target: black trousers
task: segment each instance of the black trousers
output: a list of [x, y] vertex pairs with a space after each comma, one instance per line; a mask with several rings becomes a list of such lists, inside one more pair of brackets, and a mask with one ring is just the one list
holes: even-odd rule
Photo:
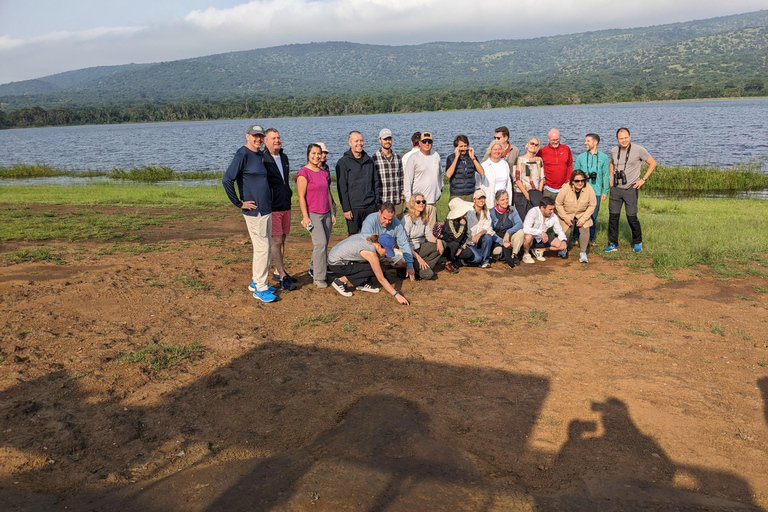
[[638, 190], [631, 187], [627, 189], [622, 189], [615, 186], [611, 188], [609, 202], [608, 242], [618, 246], [619, 226], [620, 217], [622, 206], [624, 206], [627, 220], [631, 230], [633, 244], [642, 243], [642, 232], [640, 223], [637, 216], [638, 208]]
[[372, 277], [375, 276], [370, 263], [366, 262], [352, 262], [342, 265], [329, 265], [329, 269], [337, 276], [345, 276], [350, 283], [355, 286], [362, 286], [370, 282]]

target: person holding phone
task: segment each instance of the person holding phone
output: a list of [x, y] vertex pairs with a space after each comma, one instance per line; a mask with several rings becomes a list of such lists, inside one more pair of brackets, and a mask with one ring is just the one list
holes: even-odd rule
[[332, 227], [336, 222], [335, 212], [332, 208], [333, 203], [330, 191], [330, 176], [328, 172], [320, 167], [322, 156], [322, 148], [317, 144], [310, 144], [307, 149], [307, 164], [299, 170], [296, 179], [297, 190], [300, 208], [302, 213], [302, 226], [310, 231], [313, 243], [312, 266], [312, 274], [315, 286], [325, 289], [328, 285], [326, 281], [327, 267], [327, 251]]

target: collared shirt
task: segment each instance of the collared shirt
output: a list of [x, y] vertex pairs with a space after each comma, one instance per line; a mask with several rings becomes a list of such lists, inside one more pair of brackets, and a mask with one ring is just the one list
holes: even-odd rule
[[392, 151], [392, 157], [387, 159], [381, 148], [374, 153], [374, 163], [376, 170], [379, 174], [382, 188], [380, 202], [392, 202], [394, 205], [400, 203], [403, 190], [403, 169], [401, 156]]
[[413, 258], [410, 241], [406, 232], [402, 224], [397, 218], [393, 218], [389, 226], [383, 227], [378, 217], [379, 212], [373, 212], [367, 216], [362, 225], [361, 234], [381, 234], [386, 233], [392, 236], [396, 240], [398, 247], [402, 252], [408, 269], [414, 268], [413, 263]]
[[546, 233], [549, 228], [552, 228], [560, 240], [567, 241], [567, 237], [564, 232], [557, 216], [554, 212], [548, 218], [544, 218], [540, 207], [534, 207], [528, 212], [524, 221], [524, 225], [523, 229], [525, 234], [533, 235], [536, 240], [540, 242], [542, 233]]

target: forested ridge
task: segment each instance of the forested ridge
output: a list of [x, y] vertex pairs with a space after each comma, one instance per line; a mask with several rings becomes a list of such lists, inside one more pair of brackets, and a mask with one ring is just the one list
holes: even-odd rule
[[58, 125], [297, 116], [320, 116], [567, 104], [758, 96], [768, 94], [768, 10], [753, 13], [674, 24], [624, 30], [609, 30], [523, 40], [500, 40], [477, 43], [438, 42], [412, 46], [386, 46], [336, 42], [291, 45], [160, 63], [90, 68], [0, 86], [0, 128]]

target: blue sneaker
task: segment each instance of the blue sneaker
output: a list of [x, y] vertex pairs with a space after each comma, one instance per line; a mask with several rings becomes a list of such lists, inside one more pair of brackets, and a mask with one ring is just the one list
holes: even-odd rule
[[[248, 291], [255, 292], [256, 290], [256, 286], [255, 282], [251, 281], [248, 287]], [[267, 290], [271, 293], [273, 293], [278, 290], [274, 287], [268, 285]]]
[[253, 297], [258, 299], [262, 301], [263, 302], [271, 302], [275, 300], [276, 300], [276, 296], [274, 295], [270, 292], [266, 290], [264, 291], [254, 291], [253, 296]]
[[642, 243], [635, 243], [633, 247], [634, 252], [636, 252], [637, 253], [642, 251]]
[[604, 252], [614, 252], [618, 250], [617, 244], [611, 243], [606, 247], [605, 246]]

